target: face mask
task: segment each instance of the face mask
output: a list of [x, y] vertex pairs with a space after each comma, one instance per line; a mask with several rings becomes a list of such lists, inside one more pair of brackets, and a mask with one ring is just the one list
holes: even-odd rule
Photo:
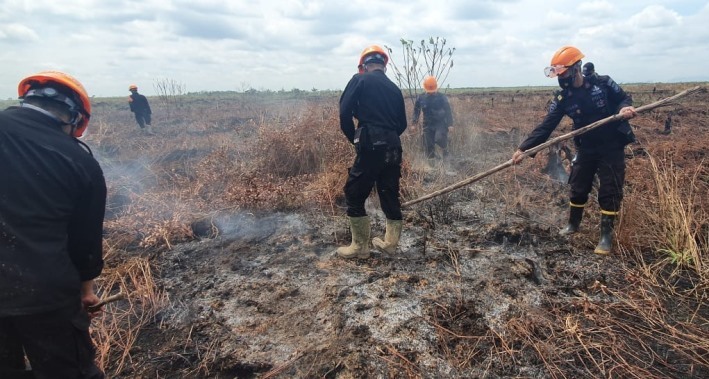
[[568, 74], [568, 75], [563, 78], [559, 75], [558, 80], [559, 85], [562, 89], [566, 89], [570, 88], [573, 84], [577, 76], [578, 64], [575, 64], [567, 70]]

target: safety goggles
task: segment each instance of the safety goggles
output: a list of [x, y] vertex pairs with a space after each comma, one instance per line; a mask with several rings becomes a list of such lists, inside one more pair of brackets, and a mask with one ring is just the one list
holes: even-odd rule
[[552, 66], [545, 67], [544, 72], [547, 77], [552, 78], [559, 76], [563, 78], [569, 74], [565, 75], [563, 74], [567, 73], [569, 68], [573, 67], [573, 65], [569, 66], [559, 65], [552, 65]]
[[61, 93], [54, 88], [50, 87], [44, 87], [31, 89], [25, 93], [24, 98], [29, 97], [40, 97], [52, 99], [52, 100], [61, 102], [67, 105], [72, 116], [69, 124], [74, 125], [78, 125], [83, 118], [82, 109], [75, 100]]
[[382, 54], [378, 53], [374, 53], [367, 55], [364, 59], [363, 64], [368, 64], [372, 63], [385, 64], [385, 58]]

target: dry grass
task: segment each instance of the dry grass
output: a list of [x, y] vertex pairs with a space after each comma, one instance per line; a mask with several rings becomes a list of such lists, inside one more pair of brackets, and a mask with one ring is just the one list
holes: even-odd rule
[[654, 183], [656, 190], [655, 197], [650, 200], [650, 205], [646, 210], [646, 219], [650, 222], [644, 231], [650, 239], [651, 248], [667, 257], [670, 263], [679, 267], [688, 267], [695, 271], [703, 283], [709, 284], [709, 226], [709, 214], [704, 207], [709, 189], [707, 183], [700, 180], [701, 176], [707, 174], [702, 162], [694, 172], [685, 173], [677, 170], [671, 161], [665, 163], [650, 156]]
[[[539, 367], [552, 378], [604, 377], [641, 378], [660, 378], [675, 377], [696, 378], [705, 377], [709, 372], [709, 333], [704, 326], [709, 322], [700, 312], [703, 305], [697, 302], [680, 302], [675, 298], [663, 298], [664, 288], [649, 286], [636, 276], [629, 289], [613, 290], [600, 284], [595, 285], [592, 293], [567, 299], [548, 298], [545, 308], [528, 309], [522, 316], [508, 320], [501, 333], [485, 327], [477, 321], [481, 317], [468, 308], [469, 304], [459, 303], [449, 306], [438, 305], [430, 321], [436, 329], [441, 350], [449, 363], [458, 368], [488, 367], [484, 376], [519, 375], [515, 367]], [[668, 307], [672, 307], [674, 312], [668, 312]]]
[[[101, 295], [122, 291], [132, 294], [128, 301], [109, 306], [105, 316], [94, 323], [93, 333], [99, 349], [99, 364], [118, 376], [131, 361], [132, 348], [140, 331], [168, 301], [155, 282], [150, 261], [178, 243], [196, 238], [190, 226], [194, 221], [221, 212], [243, 209], [268, 211], [291, 210], [337, 216], [343, 213], [342, 189], [355, 152], [341, 134], [334, 97], [315, 103], [296, 101], [291, 108], [261, 100], [237, 103], [226, 101], [176, 111], [170, 120], [155, 119], [159, 138], [138, 135], [129, 114], [109, 105], [99, 106], [88, 142], [95, 150], [108, 176], [110, 204], [116, 210], [106, 222], [108, 251], [106, 271], [99, 282]], [[706, 163], [692, 172], [676, 166], [677, 157], [670, 156], [633, 163], [617, 241], [627, 263], [628, 285], [621, 289], [597, 285], [590, 295], [561, 301], [550, 297], [545, 305], [510, 320], [502, 333], [468, 321], [478, 318], [462, 300], [452, 305], [438, 305], [430, 321], [436, 328], [443, 356], [457, 368], [488, 367], [487, 373], [512, 373], [514, 365], [527, 364], [554, 378], [597, 377], [698, 377], [709, 368], [706, 293], [708, 273], [709, 228]], [[541, 120], [549, 93], [540, 91], [531, 93], [497, 94], [458, 95], [451, 98], [456, 120], [451, 136], [451, 153], [465, 162], [458, 177], [445, 176], [445, 166], [429, 173], [423, 168], [418, 135], [414, 131], [405, 132], [401, 189], [404, 200], [414, 198], [505, 161], [529, 129]], [[479, 194], [483, 205], [495, 208], [494, 217], [525, 217], [531, 222], [554, 223], [556, 211], [566, 205], [544, 203], [564, 186], [542, 181], [536, 172], [540, 163], [534, 162], [524, 170], [509, 171], [483, 181]], [[377, 357], [410, 378], [422, 376], [411, 354], [389, 345]], [[441, 198], [424, 207], [420, 218], [431, 225], [449, 222], [451, 198]], [[202, 365], [194, 368], [194, 374], [208, 375], [217, 347], [217, 342], [200, 351]], [[460, 273], [460, 251], [446, 247], [453, 271]], [[664, 117], [656, 115], [637, 121], [645, 127], [659, 127]], [[539, 218], [531, 212], [535, 205], [551, 208]]]
[[92, 336], [97, 346], [97, 363], [101, 369], [110, 369], [111, 376], [119, 375], [130, 364], [134, 345], [142, 329], [147, 325], [153, 322], [156, 314], [167, 305], [168, 299], [166, 294], [158, 288], [155, 282], [149, 261], [144, 258], [131, 258], [121, 264], [107, 268], [97, 282], [100, 294], [108, 294], [121, 291], [129, 294], [126, 300], [107, 306], [102, 317], [98, 318], [92, 325]]
[[[709, 375], [709, 311], [707, 305], [707, 255], [709, 251], [709, 223], [708, 212], [709, 174], [704, 161], [706, 146], [680, 145], [676, 142], [652, 151], [672, 154], [661, 154], [663, 159], [636, 157], [629, 166], [630, 175], [618, 238], [622, 269], [625, 279], [615, 288], [597, 283], [585, 294], [569, 298], [548, 296], [544, 306], [520, 311], [522, 315], [509, 320], [500, 332], [475, 322], [481, 318], [461, 295], [449, 305], [437, 304], [428, 322], [436, 328], [441, 352], [453, 367], [469, 369], [487, 367], [479, 376], [526, 376], [547, 375], [554, 378], [603, 377], [654, 378], [702, 378]], [[508, 172], [486, 180], [484, 197], [500, 199], [508, 214], [533, 208], [545, 198], [534, 190], [551, 188], [527, 169], [524, 173]], [[661, 129], [665, 116], [652, 115], [654, 121], [642, 118], [637, 122], [647, 128]], [[505, 118], [496, 113], [482, 118], [481, 124], [496, 123], [489, 117]], [[520, 373], [518, 367], [536, 367], [541, 371]], [[534, 222], [540, 222], [540, 218], [529, 218]]]

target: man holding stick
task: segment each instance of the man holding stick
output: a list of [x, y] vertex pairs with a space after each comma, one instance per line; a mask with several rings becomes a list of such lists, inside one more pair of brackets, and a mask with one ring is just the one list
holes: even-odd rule
[[578, 231], [595, 175], [599, 178], [598, 202], [601, 209], [600, 240], [594, 251], [597, 254], [606, 255], [611, 252], [614, 222], [619, 212], [622, 199], [625, 168], [624, 146], [636, 140], [627, 119], [637, 116], [631, 96], [609, 77], [599, 75], [593, 82], [582, 76], [581, 64], [584, 57], [580, 50], [572, 46], [563, 46], [552, 56], [551, 65], [545, 69], [545, 75], [551, 78], [557, 77], [561, 90], [557, 91], [544, 120], [535, 128], [512, 156], [512, 161], [515, 165], [523, 160], [525, 151], [545, 142], [566, 114], [573, 120], [573, 129], [575, 130], [617, 113], [623, 116], [623, 120], [611, 122], [574, 137], [577, 154], [573, 161], [569, 179], [570, 189], [570, 205], [568, 225], [560, 231], [560, 235], [568, 235]]
[[[98, 379], [105, 376], [94, 362], [95, 350], [89, 334], [89, 320], [100, 312], [93, 281], [103, 271], [102, 247], [103, 222], [106, 198], [106, 186], [102, 170], [86, 145], [78, 140], [87, 128], [91, 112], [89, 96], [80, 82], [65, 73], [54, 71], [45, 71], [27, 77], [20, 82], [18, 88], [21, 104], [0, 112], [0, 177], [0, 248], [0, 378], [33, 377], [37, 378]], [[31, 366], [31, 372], [25, 369], [25, 354]]]

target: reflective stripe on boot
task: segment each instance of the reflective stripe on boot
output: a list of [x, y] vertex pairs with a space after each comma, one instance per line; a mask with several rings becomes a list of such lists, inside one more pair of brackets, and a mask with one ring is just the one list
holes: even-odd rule
[[400, 238], [401, 233], [403, 226], [403, 220], [391, 220], [387, 219], [386, 224], [386, 230], [384, 240], [377, 237], [373, 238], [372, 243], [375, 248], [380, 251], [385, 253], [392, 254], [396, 251]]
[[616, 217], [617, 212], [613, 212], [614, 214], [603, 213], [601, 217], [601, 223], [600, 225], [601, 233], [599, 242], [594, 251], [594, 253], [602, 255], [608, 255], [612, 249], [613, 237], [614, 221]]
[[350, 246], [340, 247], [337, 250], [337, 255], [343, 258], [349, 259], [354, 258], [368, 258], [370, 255], [369, 243], [370, 233], [370, 220], [368, 216], [361, 217], [349, 217], [352, 239]]

